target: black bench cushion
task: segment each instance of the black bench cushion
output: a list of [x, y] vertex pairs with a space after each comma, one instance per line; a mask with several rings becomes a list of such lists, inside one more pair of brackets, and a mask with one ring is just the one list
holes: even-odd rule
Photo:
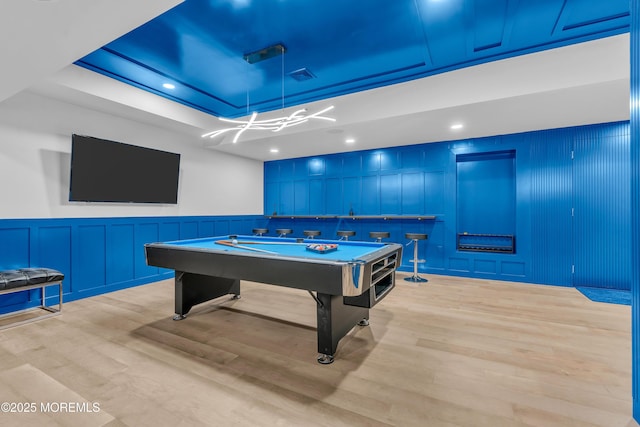
[[62, 281], [64, 278], [64, 274], [56, 270], [47, 268], [24, 268], [22, 269], [0, 271], [0, 290], [11, 289], [26, 286], [52, 282]]
[[6, 270], [4, 271], [0, 271], [0, 290], [1, 290], [25, 286], [27, 285], [27, 276], [23, 273], [16, 270]]

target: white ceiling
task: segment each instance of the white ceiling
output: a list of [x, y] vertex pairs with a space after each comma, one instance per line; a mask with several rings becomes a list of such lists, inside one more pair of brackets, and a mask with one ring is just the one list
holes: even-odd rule
[[[230, 143], [231, 136], [214, 140], [199, 138], [203, 133], [225, 126], [216, 118], [71, 64], [78, 58], [176, 4], [178, 0], [136, 0], [137, 7], [131, 7], [132, 0], [94, 0], [89, 8], [83, 0], [3, 0], [0, 6], [0, 35], [5, 40], [23, 40], [19, 43], [0, 43], [0, 55], [7, 60], [6, 78], [0, 83], [0, 101], [24, 89], [74, 104], [147, 123], [186, 135], [196, 145], [258, 160], [271, 160], [420, 143], [452, 140], [629, 119], [629, 38], [627, 34], [485, 64], [408, 82], [334, 98], [306, 105], [311, 113], [332, 104], [336, 108], [328, 114], [338, 119], [335, 123], [322, 121], [312, 122], [275, 133], [263, 131], [245, 131], [237, 144]], [[39, 10], [53, 2], [66, 6], [53, 17]], [[262, 119], [289, 114], [299, 107], [263, 114]], [[21, 26], [19, 20], [41, 23], [31, 33]], [[453, 132], [448, 127], [455, 122], [464, 123], [464, 129]], [[348, 137], [356, 138], [356, 143], [348, 145], [343, 141]], [[8, 19], [7, 11], [20, 13]], [[279, 148], [279, 154], [269, 153], [271, 148]], [[40, 22], [29, 15], [35, 11]]]
[[0, 82], [0, 101], [47, 77], [100, 47], [181, 3], [183, 0], [2, 0], [0, 4], [0, 58], [2, 58], [2, 78]]

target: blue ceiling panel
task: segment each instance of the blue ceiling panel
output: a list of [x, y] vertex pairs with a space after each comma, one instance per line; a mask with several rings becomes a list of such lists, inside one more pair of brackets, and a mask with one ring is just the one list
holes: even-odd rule
[[[78, 65], [217, 116], [240, 117], [254, 111], [263, 112], [405, 81], [489, 61], [627, 32], [629, 27], [629, 6], [626, 0], [305, 0], [187, 0], [171, 10], [79, 60]], [[246, 62], [244, 56], [278, 44], [285, 46], [285, 53], [253, 63]], [[300, 80], [290, 75], [304, 69], [308, 72]], [[163, 89], [163, 83], [174, 83], [175, 89]]]
[[421, 1], [417, 2], [427, 46], [433, 66], [443, 65], [449, 62], [457, 63], [463, 61], [466, 55], [467, 34], [473, 30], [471, 16], [473, 10], [464, 10], [464, 0], [452, 0], [450, 1]]
[[556, 31], [569, 31], [587, 27], [592, 31], [613, 27], [616, 25], [624, 26], [628, 25], [629, 13], [629, 0], [611, 0], [595, 2], [591, 2], [590, 7], [584, 7], [584, 0], [566, 0], [566, 4], [557, 26]]
[[545, 6], [541, 8], [539, 3], [527, 0], [519, 2], [510, 2], [515, 4], [515, 13], [511, 16], [510, 28], [508, 39], [509, 48], [515, 50], [522, 49], [526, 46], [534, 47], [543, 44], [552, 44], [558, 40], [554, 33], [559, 17], [562, 13], [566, 0], [545, 0], [541, 1]]
[[476, 52], [502, 46], [507, 20], [507, 11], [509, 2], [506, 0], [490, 0], [492, 1], [475, 2], [473, 19], [474, 25], [474, 36], [473, 51]]

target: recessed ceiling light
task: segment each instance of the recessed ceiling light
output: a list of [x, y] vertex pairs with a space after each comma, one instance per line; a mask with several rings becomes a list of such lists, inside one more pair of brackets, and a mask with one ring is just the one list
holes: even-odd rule
[[273, 153], [278, 153], [279, 151], [279, 149], [275, 148], [270, 149], [270, 152]]
[[167, 89], [175, 89], [175, 85], [170, 83], [164, 83], [162, 86]]
[[355, 139], [353, 138], [348, 138], [344, 141], [347, 143], [354, 143], [355, 141]]
[[459, 123], [457, 123], [450, 126], [451, 131], [452, 130], [458, 130], [463, 128], [463, 124]]

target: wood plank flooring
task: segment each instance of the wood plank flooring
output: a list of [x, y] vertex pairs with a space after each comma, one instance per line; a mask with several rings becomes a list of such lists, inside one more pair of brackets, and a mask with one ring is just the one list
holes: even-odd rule
[[334, 364], [326, 366], [316, 363], [315, 301], [304, 291], [243, 281], [241, 300], [223, 298], [196, 307], [184, 321], [173, 321], [173, 281], [165, 281], [65, 304], [62, 316], [0, 332], [0, 402], [37, 404], [35, 412], [0, 412], [0, 426], [440, 426], [639, 427], [632, 419], [630, 307], [591, 302], [575, 289], [431, 275], [427, 284], [405, 283], [398, 273], [398, 285], [372, 312], [369, 327], [356, 327], [341, 341]]

